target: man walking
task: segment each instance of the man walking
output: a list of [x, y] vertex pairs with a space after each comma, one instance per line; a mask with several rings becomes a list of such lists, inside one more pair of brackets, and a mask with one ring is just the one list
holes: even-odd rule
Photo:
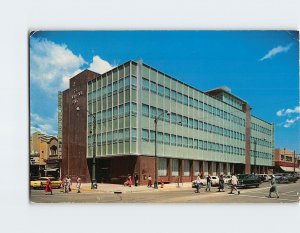
[[240, 192], [237, 188], [238, 179], [237, 178], [235, 175], [236, 174], [233, 174], [231, 180], [231, 192], [228, 194], [233, 194], [233, 190], [236, 190], [238, 193], [239, 196]]
[[210, 191], [211, 187], [211, 178], [209, 173], [207, 177], [207, 182], [206, 191], [209, 191], [210, 193], [211, 189]]
[[199, 192], [201, 183], [200, 175], [199, 173], [196, 180], [196, 193], [200, 193], [200, 190]]
[[77, 188], [77, 193], [80, 193], [81, 183], [81, 179], [78, 175], [76, 180], [77, 184], [76, 186]]
[[278, 191], [277, 187], [276, 180], [274, 175], [272, 175], [271, 183], [271, 187], [269, 191], [269, 198], [271, 198], [271, 193], [274, 192], [275, 192], [275, 193], [278, 199], [279, 197]]

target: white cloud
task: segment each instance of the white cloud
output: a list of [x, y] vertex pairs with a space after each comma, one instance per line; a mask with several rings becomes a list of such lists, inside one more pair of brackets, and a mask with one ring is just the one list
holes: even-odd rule
[[106, 61], [102, 59], [102, 58], [97, 55], [93, 57], [93, 60], [88, 69], [97, 73], [102, 74], [112, 69], [113, 68], [115, 67], [113, 66]]
[[57, 112], [55, 112], [55, 115], [51, 118], [45, 118], [37, 114], [33, 113], [30, 114], [31, 120], [31, 127], [30, 125], [31, 130], [31, 134], [38, 131], [44, 134], [51, 135], [57, 135], [57, 131], [54, 129], [57, 123]]
[[75, 72], [81, 72], [80, 67], [86, 63], [84, 59], [79, 54], [78, 56], [74, 55], [72, 51], [68, 49], [66, 45], [60, 45], [46, 39], [35, 38], [31, 37], [30, 42], [30, 78], [31, 82], [37, 84], [40, 88], [48, 93], [57, 93], [57, 91], [65, 89], [68, 87], [66, 80], [73, 76]]
[[280, 117], [283, 116], [288, 116], [292, 114], [297, 113], [299, 114], [300, 112], [300, 106], [297, 106], [293, 109], [282, 109], [276, 112], [276, 115]]
[[297, 118], [287, 119], [284, 125], [285, 128], [288, 128], [295, 124], [296, 122], [300, 120], [300, 116], [295, 117]]
[[259, 59], [259, 61], [262, 61], [270, 58], [280, 53], [286, 52], [289, 51], [290, 47], [291, 49], [292, 43], [291, 43], [286, 46], [281, 46], [281, 45], [274, 48], [269, 51], [266, 55]]
[[278, 125], [278, 126], [282, 126], [286, 128], [288, 128], [292, 126], [297, 123], [300, 119], [300, 115], [299, 117], [300, 111], [300, 106], [297, 106], [293, 109], [289, 109], [291, 108], [286, 109], [282, 109], [276, 112], [276, 115], [279, 117], [289, 117], [285, 121], [279, 124]]

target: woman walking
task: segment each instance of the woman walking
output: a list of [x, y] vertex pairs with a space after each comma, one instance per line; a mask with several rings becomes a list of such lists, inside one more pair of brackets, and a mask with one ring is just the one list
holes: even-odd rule
[[221, 192], [221, 189], [223, 193], [224, 191], [224, 179], [222, 174], [221, 173], [219, 180], [218, 192]]
[[52, 193], [50, 194], [53, 195], [52, 191], [52, 187], [51, 182], [49, 177], [47, 180], [46, 186], [45, 189], [46, 194], [48, 192]]
[[271, 183], [271, 187], [269, 191], [269, 198], [271, 198], [271, 193], [274, 192], [275, 192], [275, 193], [277, 197], [278, 198], [279, 198], [277, 186], [276, 180], [274, 175], [272, 175]]

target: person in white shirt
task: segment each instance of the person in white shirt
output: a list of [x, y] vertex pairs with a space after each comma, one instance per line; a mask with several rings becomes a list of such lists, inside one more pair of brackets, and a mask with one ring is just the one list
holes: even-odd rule
[[200, 193], [200, 192], [199, 189], [200, 191], [201, 180], [200, 182], [201, 178], [200, 180], [200, 175], [199, 173], [196, 179], [196, 193]]
[[237, 188], [238, 179], [237, 178], [235, 175], [236, 174], [233, 174], [231, 180], [231, 192], [228, 194], [233, 194], [233, 190], [235, 190], [239, 193], [237, 194], [240, 194], [240, 192]]

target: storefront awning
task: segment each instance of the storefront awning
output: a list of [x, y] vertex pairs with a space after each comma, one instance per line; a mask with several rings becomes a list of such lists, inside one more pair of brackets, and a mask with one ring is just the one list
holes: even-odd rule
[[[294, 168], [292, 167], [288, 167], [280, 166], [281, 169], [286, 172], [294, 172]], [[295, 168], [295, 172], [300, 172], [300, 169], [299, 168]]]

